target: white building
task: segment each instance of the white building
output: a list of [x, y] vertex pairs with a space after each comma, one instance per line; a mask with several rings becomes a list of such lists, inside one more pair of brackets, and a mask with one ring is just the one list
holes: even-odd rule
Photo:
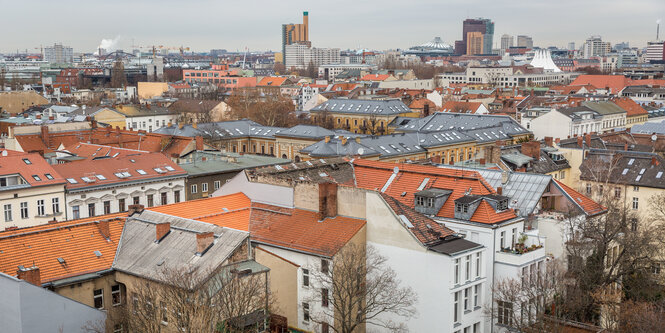
[[[536, 139], [541, 139], [548, 137], [563, 139], [577, 135], [582, 135], [586, 133], [599, 132], [602, 130], [603, 126], [602, 116], [596, 112], [586, 107], [572, 107], [574, 108], [552, 109], [550, 111], [540, 110], [529, 113], [529, 109], [522, 116], [522, 125], [531, 131]], [[556, 126], [551, 125], [556, 123]]]
[[61, 44], [54, 44], [53, 47], [44, 47], [44, 60], [50, 63], [64, 64], [69, 63], [73, 63], [73, 48], [65, 46]]
[[91, 144], [79, 143], [66, 148], [64, 152], [84, 159], [71, 158], [72, 162], [66, 162], [52, 166], [67, 181], [66, 190], [66, 219], [75, 219], [127, 211], [130, 205], [139, 204], [149, 207], [184, 201], [185, 197], [184, 189], [186, 176], [186, 172], [164, 155], [160, 153], [149, 153], [143, 151]]
[[611, 52], [611, 44], [608, 42], [603, 42], [601, 36], [590, 36], [585, 42], [582, 47], [582, 54], [583, 58], [589, 58], [599, 56], [603, 56]]
[[368, 73], [372, 70], [376, 70], [378, 67], [374, 65], [360, 64], [350, 64], [330, 63], [318, 65], [318, 77], [332, 82], [335, 81], [336, 76], [342, 72], [348, 70], [357, 70], [360, 72], [366, 72]]
[[665, 54], [664, 49], [664, 45], [665, 45], [663, 41], [654, 41], [652, 42], [648, 42], [647, 48], [643, 58], [645, 62], [655, 61], [659, 61], [664, 59]]
[[469, 66], [464, 73], [448, 73], [439, 75], [441, 85], [445, 87], [455, 83], [486, 84], [491, 84], [495, 86], [504, 87], [543, 86], [554, 85], [561, 85], [569, 83], [579, 75], [573, 72], [561, 72], [545, 71], [540, 68], [536, 68], [529, 66], [503, 66], [477, 67]]
[[310, 47], [304, 44], [291, 44], [286, 46], [285, 47], [285, 68], [293, 68], [293, 67], [302, 69], [307, 68], [310, 64], [314, 64], [316, 66], [323, 64], [340, 63], [340, 48], [320, 48]]
[[153, 105], [146, 104], [145, 106], [127, 105], [119, 105], [114, 109], [125, 116], [126, 128], [134, 130], [144, 130], [148, 132], [152, 132], [162, 127], [168, 126], [177, 122], [179, 114], [172, 111], [165, 107], [151, 106]]

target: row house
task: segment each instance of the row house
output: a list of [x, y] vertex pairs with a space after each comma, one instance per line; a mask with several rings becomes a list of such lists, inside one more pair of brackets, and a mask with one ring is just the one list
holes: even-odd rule
[[420, 113], [413, 111], [399, 99], [381, 100], [345, 99], [339, 99], [335, 98], [327, 101], [317, 106], [310, 110], [314, 122], [318, 120], [322, 122], [332, 121], [334, 128], [339, 129], [343, 129], [354, 133], [383, 134], [387, 134], [392, 131], [388, 126], [396, 117], [419, 117]]

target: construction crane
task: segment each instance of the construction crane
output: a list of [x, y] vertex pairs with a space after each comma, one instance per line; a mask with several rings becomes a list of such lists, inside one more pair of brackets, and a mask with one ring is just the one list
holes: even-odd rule
[[248, 47], [245, 47], [245, 51], [243, 59], [242, 69], [244, 70], [245, 68], [246, 58], [248, 50]]

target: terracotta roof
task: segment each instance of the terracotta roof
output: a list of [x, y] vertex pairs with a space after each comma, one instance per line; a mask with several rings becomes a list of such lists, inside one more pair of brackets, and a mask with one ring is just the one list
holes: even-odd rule
[[[43, 157], [36, 153], [29, 153], [0, 149], [0, 175], [9, 175], [18, 174], [28, 183], [30, 187], [64, 184], [65, 182], [64, 178], [50, 165], [46, 161]], [[8, 156], [1, 156], [5, 151]], [[21, 183], [15, 186], [21, 187]]]
[[440, 108], [445, 112], [469, 113], [475, 113], [483, 104], [479, 102], [468, 102], [448, 101]]
[[250, 224], [250, 234], [253, 240], [262, 243], [328, 257], [334, 256], [365, 224], [365, 220], [339, 216], [318, 221], [318, 212], [300, 209], [294, 209], [255, 203], [253, 203]]
[[360, 78], [359, 81], [384, 81], [389, 78], [390, 78], [391, 75], [389, 74], [366, 74], [366, 75]]
[[166, 205], [148, 208], [145, 209], [152, 211], [184, 218], [210, 223], [221, 227], [225, 227], [245, 231], [249, 231], [250, 204], [251, 205], [250, 199], [241, 192], [234, 194], [188, 201]]
[[430, 108], [430, 110], [434, 111], [436, 107], [435, 103], [425, 98], [416, 98], [418, 99], [414, 99], [409, 105], [409, 109], [424, 109], [424, 104], [428, 104]]
[[626, 111], [628, 117], [643, 115], [648, 115], [648, 112], [644, 109], [638, 104], [630, 98], [622, 98], [614, 99], [613, 102], [620, 107]]
[[644, 79], [640, 80], [632, 80], [629, 85], [630, 86], [646, 85], [649, 86], [658, 86], [665, 87], [665, 80], [663, 79]]
[[559, 181], [555, 179], [553, 179], [556, 184], [561, 190], [567, 194], [574, 203], [584, 211], [587, 216], [593, 216], [605, 212], [607, 209], [603, 206], [599, 204], [575, 190]]
[[[70, 277], [103, 271], [111, 268], [124, 223], [124, 218], [111, 219], [108, 223], [109, 231], [108, 239], [100, 234], [100, 220], [107, 217], [98, 217], [94, 219], [84, 219], [26, 228], [0, 233], [0, 271], [13, 276], [17, 275], [18, 266], [30, 267], [39, 266], [42, 284]], [[58, 257], [65, 261], [59, 262]], [[99, 251], [99, 257], [94, 251]]]
[[611, 93], [616, 94], [631, 83], [630, 79], [622, 75], [580, 75], [569, 85], [573, 86], [586, 85], [591, 85], [599, 89], [609, 88]]
[[[165, 177], [179, 176], [183, 177], [187, 175], [183, 169], [161, 153], [136, 152], [131, 154], [112, 156], [114, 155], [107, 155], [96, 156], [89, 159], [75, 161], [54, 165], [53, 168], [64, 178], [68, 180], [66, 187], [68, 189], [74, 189], [92, 186], [107, 185], [139, 180], [154, 179]], [[100, 147], [99, 153], [104, 152], [106, 148]]]
[[286, 77], [264, 77], [257, 84], [257, 86], [279, 86], [283, 85], [288, 78]]
[[411, 223], [413, 227], [407, 227], [422, 244], [427, 246], [428, 245], [437, 243], [444, 237], [454, 234], [454, 231], [448, 228], [442, 224], [431, 219], [424, 215], [417, 212], [405, 204], [402, 203], [398, 200], [383, 193], [380, 194], [386, 202], [397, 215], [404, 215]]
[[[470, 194], [476, 195], [495, 194], [495, 190], [482, 177], [478, 172], [474, 171], [410, 164], [403, 164], [355, 159], [353, 162], [357, 187], [380, 191], [385, 187], [384, 193], [398, 200], [409, 207], [414, 207], [414, 194], [422, 190], [433, 188], [451, 190], [452, 192], [436, 216], [446, 218], [454, 218], [454, 201], [463, 196], [467, 191], [471, 190]], [[470, 219], [474, 222], [493, 224], [508, 220], [517, 217], [513, 209], [509, 209], [500, 213], [494, 214], [476, 214]], [[387, 187], [386, 185], [394, 172], [396, 166], [399, 171]]]

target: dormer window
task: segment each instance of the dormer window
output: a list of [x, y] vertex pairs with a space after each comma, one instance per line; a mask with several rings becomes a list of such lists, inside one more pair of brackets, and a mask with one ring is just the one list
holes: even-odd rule
[[459, 212], [464, 213], [468, 213], [469, 206], [468, 204], [456, 203], [456, 211]]
[[497, 205], [497, 210], [502, 211], [508, 209], [508, 200], [500, 200]]

